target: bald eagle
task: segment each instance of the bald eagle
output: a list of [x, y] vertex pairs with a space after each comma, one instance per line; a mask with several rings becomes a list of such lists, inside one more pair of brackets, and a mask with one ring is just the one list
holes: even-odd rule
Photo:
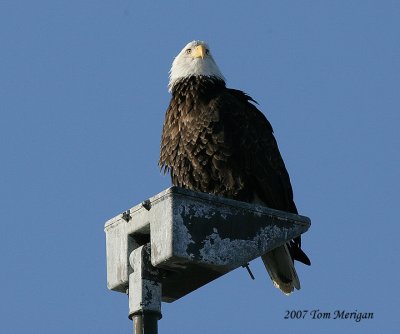
[[[268, 207], [293, 213], [297, 213], [290, 180], [273, 134], [272, 126], [261, 111], [257, 109], [255, 101], [247, 94], [239, 90], [227, 88], [224, 77], [214, 60], [208, 45], [201, 41], [192, 41], [186, 45], [174, 59], [170, 73], [168, 86], [172, 97], [166, 113], [161, 140], [161, 148], [159, 164], [164, 173], [169, 172], [174, 185], [192, 190], [218, 195], [245, 202], [261, 204]], [[286, 294], [290, 294], [295, 288], [300, 290], [300, 282], [293, 264], [295, 259], [310, 266], [310, 261], [301, 248], [301, 241], [299, 237], [261, 256], [273, 283]]]

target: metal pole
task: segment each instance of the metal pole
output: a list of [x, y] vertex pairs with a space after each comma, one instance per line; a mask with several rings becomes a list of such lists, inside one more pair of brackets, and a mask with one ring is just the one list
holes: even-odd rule
[[158, 332], [158, 326], [159, 314], [158, 314], [154, 312], [145, 312], [141, 314], [134, 315], [132, 319], [134, 322], [134, 334], [157, 334]]

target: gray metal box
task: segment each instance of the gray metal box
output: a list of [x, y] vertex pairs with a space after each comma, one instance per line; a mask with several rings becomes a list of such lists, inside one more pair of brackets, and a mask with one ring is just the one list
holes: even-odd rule
[[218, 277], [256, 258], [270, 250], [307, 231], [310, 225], [310, 218], [276, 210], [258, 205], [241, 202], [207, 194], [195, 192], [176, 187], [171, 187], [146, 201], [111, 219], [105, 225], [107, 252], [107, 283], [109, 289], [126, 293], [129, 281], [129, 275], [132, 270], [129, 264], [129, 257], [132, 250], [150, 241], [151, 247], [151, 262], [154, 267], [165, 269], [165, 274], [162, 279], [162, 295], [163, 301], [171, 302], [179, 298]]

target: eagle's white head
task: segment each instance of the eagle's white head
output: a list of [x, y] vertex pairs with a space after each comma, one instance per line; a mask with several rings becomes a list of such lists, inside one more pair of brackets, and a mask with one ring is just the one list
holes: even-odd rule
[[178, 80], [191, 76], [202, 76], [215, 77], [224, 81], [225, 80], [221, 72], [213, 59], [209, 46], [204, 41], [192, 41], [185, 46], [182, 50], [175, 58], [170, 71], [168, 88], [171, 93], [174, 85]]

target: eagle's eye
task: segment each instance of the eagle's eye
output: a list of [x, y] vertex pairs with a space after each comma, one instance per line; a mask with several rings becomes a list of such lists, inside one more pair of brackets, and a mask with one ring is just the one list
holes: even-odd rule
[[192, 50], [189, 48], [185, 50], [186, 54], [190, 54]]
[[205, 51], [206, 55], [209, 55], [210, 52], [209, 49], [206, 49]]

